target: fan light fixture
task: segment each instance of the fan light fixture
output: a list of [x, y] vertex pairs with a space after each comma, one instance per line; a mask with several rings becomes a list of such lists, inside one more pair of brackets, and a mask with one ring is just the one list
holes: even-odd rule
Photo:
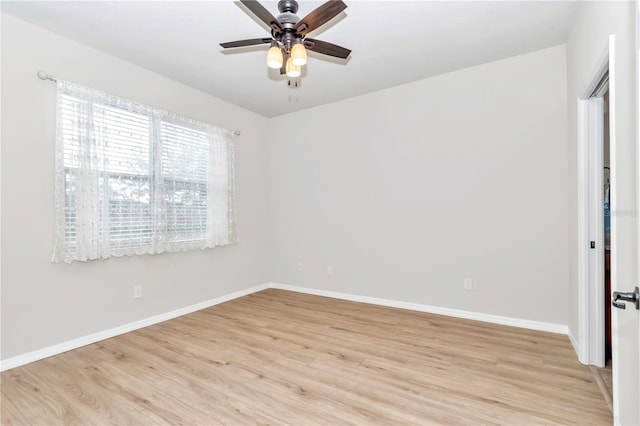
[[277, 45], [273, 45], [269, 50], [267, 56], [267, 64], [269, 68], [278, 69], [282, 67], [283, 61], [283, 55], [281, 49]]
[[287, 59], [286, 68], [286, 75], [291, 78], [296, 78], [300, 76], [301, 74], [301, 67], [295, 64], [294, 63], [292, 58]]
[[307, 53], [305, 48], [302, 43], [297, 43], [292, 46], [291, 52], [291, 57], [293, 64], [300, 66], [306, 65], [307, 61]]

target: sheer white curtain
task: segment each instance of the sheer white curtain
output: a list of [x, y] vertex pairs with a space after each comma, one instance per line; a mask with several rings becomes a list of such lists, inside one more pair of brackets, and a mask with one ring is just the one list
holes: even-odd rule
[[233, 132], [136, 103], [73, 83], [58, 80], [56, 156], [56, 228], [52, 261], [58, 262], [84, 261], [126, 255], [183, 251], [216, 247], [236, 242]]

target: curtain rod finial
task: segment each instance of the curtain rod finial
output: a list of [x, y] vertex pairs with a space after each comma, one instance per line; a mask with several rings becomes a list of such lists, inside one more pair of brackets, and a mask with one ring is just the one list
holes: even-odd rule
[[57, 81], [56, 77], [53, 76], [44, 71], [41, 70], [37, 72], [37, 76], [42, 80], [49, 80], [54, 82], [58, 82]]

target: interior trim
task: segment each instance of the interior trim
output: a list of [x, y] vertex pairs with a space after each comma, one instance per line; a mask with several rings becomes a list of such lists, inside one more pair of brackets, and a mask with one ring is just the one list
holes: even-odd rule
[[222, 303], [268, 288], [268, 284], [263, 284], [252, 287], [198, 303], [171, 311], [102, 331], [54, 345], [16, 356], [0, 361], [0, 372], [23, 365], [94, 343], [129, 332], [178, 317]]
[[417, 311], [492, 323], [560, 334], [568, 334], [568, 326], [566, 325], [542, 322], [495, 315], [428, 305], [364, 296], [308, 288], [276, 283], [270, 283], [268, 288], [274, 288], [339, 299]]

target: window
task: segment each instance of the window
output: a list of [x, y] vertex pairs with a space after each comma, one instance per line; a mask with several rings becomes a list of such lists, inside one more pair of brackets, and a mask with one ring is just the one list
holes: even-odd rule
[[208, 248], [236, 242], [234, 193], [233, 132], [135, 103], [71, 83], [59, 81], [57, 104], [56, 177], [56, 233], [53, 262], [83, 261], [135, 254], [151, 254]]

